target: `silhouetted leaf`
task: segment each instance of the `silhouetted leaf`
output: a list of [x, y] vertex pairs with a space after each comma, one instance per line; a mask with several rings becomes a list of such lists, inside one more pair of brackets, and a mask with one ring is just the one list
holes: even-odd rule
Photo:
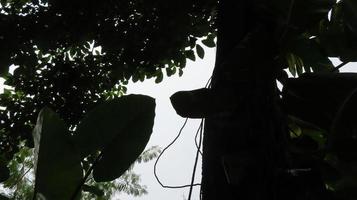
[[180, 67], [179, 69], [179, 76], [181, 77], [183, 75], [183, 71]]
[[79, 125], [74, 138], [83, 158], [84, 157], [99, 150], [103, 152], [103, 156], [99, 161], [94, 168], [94, 177], [96, 181], [108, 181], [113, 180], [123, 174], [144, 149], [151, 135], [155, 112], [155, 100], [150, 97], [142, 95], [128, 95], [103, 103], [88, 113]]
[[290, 51], [294, 54], [298, 56], [301, 60], [297, 60], [296, 62], [301, 69], [303, 64], [306, 67], [312, 68], [314, 72], [327, 72], [331, 71], [333, 67], [332, 63], [327, 56], [323, 54], [318, 44], [314, 40], [305, 38], [300, 38], [295, 41], [293, 41], [290, 45]]
[[166, 73], [168, 77], [169, 77], [176, 73], [176, 68], [174, 67], [170, 68], [166, 68]]
[[196, 59], [195, 55], [193, 50], [188, 50], [184, 52], [186, 53], [185, 54], [187, 58], [193, 61], [197, 60]]
[[[57, 200], [70, 199], [82, 178], [82, 169], [79, 156], [70, 140], [70, 136], [64, 123], [59, 117], [58, 115], [48, 108], [43, 108], [38, 116], [36, 127], [34, 129], [33, 134], [35, 146], [35, 194], [42, 195], [48, 199]], [[77, 195], [77, 199], [81, 198]]]
[[10, 198], [8, 198], [8, 197], [1, 194], [0, 195], [0, 200], [10, 200]]
[[215, 36], [211, 34], [209, 35], [208, 35], [206, 39], [202, 40], [202, 43], [206, 46], [212, 48], [216, 46], [215, 41], [214, 42]]
[[204, 58], [205, 53], [203, 48], [198, 44], [196, 46], [197, 55], [202, 59]]
[[357, 2], [354, 0], [343, 0], [342, 2], [344, 10], [344, 18], [346, 22], [346, 24], [350, 30], [354, 32], [354, 34], [357, 34]]
[[1, 158], [0, 159], [0, 182], [3, 182], [7, 180], [10, 176], [10, 171], [6, 165], [5, 161]]
[[340, 105], [338, 110], [335, 116], [332, 124], [331, 133], [329, 140], [330, 145], [332, 150], [338, 155], [339, 159], [346, 161], [357, 161], [357, 129], [356, 125], [357, 119], [356, 121], [357, 105], [357, 91], [355, 90], [350, 94], [348, 95]]
[[160, 70], [158, 74], [157, 75], [157, 76], [155, 80], [155, 83], [159, 83], [162, 82], [163, 78], [163, 74]]
[[[124, 122], [124, 126], [107, 146], [103, 150], [103, 154], [101, 158], [94, 168], [93, 172], [93, 176], [96, 181], [111, 181], [121, 176], [130, 166], [143, 151], [151, 135], [155, 113], [155, 103], [153, 98], [142, 96], [138, 96], [137, 101], [133, 100], [135, 102], [130, 106], [126, 106], [127, 111], [126, 114], [130, 116], [131, 120]], [[119, 119], [122, 118], [118, 115], [111, 117]], [[121, 115], [125, 113], [125, 111], [121, 113]]]

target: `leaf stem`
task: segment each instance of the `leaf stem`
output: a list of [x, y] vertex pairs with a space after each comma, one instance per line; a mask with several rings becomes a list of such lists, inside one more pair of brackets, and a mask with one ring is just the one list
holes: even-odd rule
[[78, 185], [76, 189], [71, 197], [71, 199], [69, 200], [75, 200], [77, 196], [80, 192], [82, 188], [83, 184], [84, 185], [88, 178], [91, 173], [92, 173], [93, 169], [100, 159], [102, 157], [103, 153], [102, 151], [96, 158], [92, 165], [90, 167], [86, 172], [85, 175], [81, 181]]
[[334, 68], [333, 68], [331, 72], [335, 72], [350, 62], [343, 62], [337, 66]]

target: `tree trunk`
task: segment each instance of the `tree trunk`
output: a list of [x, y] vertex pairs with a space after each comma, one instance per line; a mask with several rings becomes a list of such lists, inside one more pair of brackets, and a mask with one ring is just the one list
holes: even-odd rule
[[228, 1], [220, 1], [218, 12], [218, 29], [216, 63], [212, 79], [211, 91], [217, 91], [225, 97], [238, 97], [234, 109], [206, 118], [203, 148], [202, 200], [234, 200], [238, 199], [261, 200], [279, 199], [278, 187], [279, 183], [279, 175], [285, 167], [285, 140], [286, 128], [285, 118], [279, 110], [277, 88], [275, 79], [277, 70], [274, 65], [274, 58], [276, 49], [273, 39], [272, 26], [259, 18], [260, 11], [256, 10], [258, 1], [240, 0]]

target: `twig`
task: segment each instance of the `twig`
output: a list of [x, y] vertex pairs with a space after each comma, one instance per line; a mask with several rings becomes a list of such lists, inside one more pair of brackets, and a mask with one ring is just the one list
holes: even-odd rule
[[192, 193], [194, 184], [195, 176], [198, 160], [199, 155], [202, 141], [203, 129], [204, 118], [203, 120], [202, 118], [201, 123], [199, 128], [200, 132], [199, 145], [197, 150], [196, 153], [195, 161], [192, 175], [191, 180], [191, 186], [189, 192], [188, 200], [191, 200]]
[[70, 199], [71, 200], [75, 200], [78, 194], [81, 190], [83, 185], [84, 185], [92, 171], [93, 171], [93, 169], [100, 159], [102, 157], [103, 153], [102, 151], [97, 157], [91, 166], [86, 172], [85, 175], [81, 181], [78, 185], [76, 189]]
[[335, 72], [350, 62], [344, 62], [340, 64], [331, 70], [331, 72]]
[[33, 167], [33, 166], [29, 167], [15, 182], [10, 188], [12, 188], [16, 186], [29, 172]]

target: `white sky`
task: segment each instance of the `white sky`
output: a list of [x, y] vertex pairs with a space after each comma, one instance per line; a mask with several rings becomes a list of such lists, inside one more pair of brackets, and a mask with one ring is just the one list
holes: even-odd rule
[[[167, 146], [177, 135], [184, 122], [185, 119], [177, 115], [170, 102], [169, 98], [174, 92], [185, 90], [191, 90], [201, 88], [205, 86], [212, 73], [215, 59], [215, 49], [209, 49], [205, 48], [205, 56], [203, 60], [197, 58], [196, 62], [188, 61], [182, 77], [175, 75], [171, 77], [165, 77], [163, 81], [159, 84], [155, 84], [153, 80], [146, 80], [142, 83], [130, 83], [128, 87], [128, 93], [145, 94], [156, 98], [156, 115], [153, 132], [150, 140], [148, 146], [157, 145], [163, 148]], [[157, 172], [161, 182], [166, 185], [185, 185], [190, 184], [196, 151], [196, 147], [194, 141], [195, 134], [201, 120], [189, 120], [180, 137], [175, 144], [166, 151], [161, 158], [157, 166]], [[141, 197], [136, 197], [121, 195], [118, 197], [123, 200], [163, 200], [167, 199], [174, 200], [183, 200], [188, 197], [189, 188], [181, 189], [166, 189], [161, 187], [154, 177], [153, 172], [154, 161], [149, 161], [151, 162], [138, 165], [134, 168], [135, 172], [141, 175], [141, 183], [148, 187], [148, 194]], [[196, 174], [196, 183], [201, 181], [201, 162], [198, 164]], [[199, 200], [199, 186], [196, 186], [191, 200]]]

